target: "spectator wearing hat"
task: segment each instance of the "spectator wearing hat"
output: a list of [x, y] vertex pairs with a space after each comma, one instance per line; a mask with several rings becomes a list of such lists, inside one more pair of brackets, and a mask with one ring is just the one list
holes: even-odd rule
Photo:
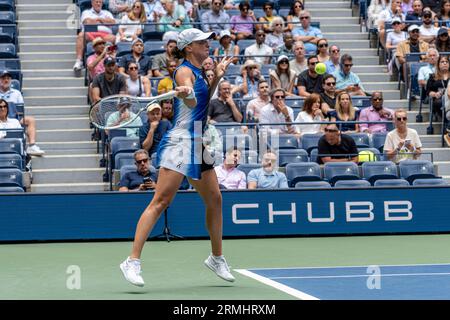
[[214, 169], [216, 173], [219, 185], [221, 189], [246, 189], [247, 185], [245, 173], [237, 169], [239, 163], [241, 158], [241, 151], [235, 147], [233, 147], [227, 150], [223, 164], [216, 166]]
[[435, 47], [438, 51], [439, 52], [450, 52], [450, 40], [447, 28], [440, 28], [438, 32], [437, 37], [435, 41]]
[[353, 66], [353, 61], [351, 56], [347, 54], [343, 54], [341, 58], [340, 65], [340, 71], [335, 71], [334, 75], [336, 79], [336, 89], [338, 92], [345, 91], [352, 96], [365, 96], [364, 88], [358, 75], [351, 71], [351, 69]]
[[178, 65], [177, 61], [175, 60], [169, 60], [167, 69], [168, 71], [168, 76], [165, 77], [158, 82], [158, 86], [157, 88], [158, 94], [160, 94], [168, 92], [172, 90], [173, 90], [173, 75]]
[[136, 117], [136, 114], [131, 111], [130, 112], [131, 102], [128, 98], [124, 97], [119, 100], [119, 103], [117, 107], [118, 111], [116, 111], [110, 114], [107, 119], [107, 126], [112, 127], [127, 123], [132, 119], [135, 118], [135, 120], [125, 126], [126, 130], [126, 136], [132, 138], [139, 138], [139, 129], [142, 125], [141, 117]]
[[133, 62], [138, 65], [138, 71], [139, 75], [143, 76], [152, 77], [152, 63], [151, 58], [144, 54], [144, 44], [143, 39], [137, 38], [132, 41], [131, 53], [125, 55], [120, 59], [119, 66], [119, 72], [126, 76], [126, 71], [129, 63]]
[[377, 22], [378, 26], [378, 30], [380, 42], [385, 49], [386, 44], [385, 42], [386, 36], [385, 23], [392, 23], [393, 18], [399, 18], [402, 22], [405, 21], [405, 16], [402, 11], [401, 5], [403, 0], [392, 0], [391, 5], [385, 8], [378, 16]]
[[269, 26], [271, 32], [267, 34], [265, 42], [268, 46], [272, 48], [274, 52], [276, 51], [284, 45], [283, 31], [284, 27], [284, 22], [282, 18], [280, 17], [276, 17], [272, 19], [272, 21]]
[[268, 151], [263, 154], [262, 160], [262, 168], [254, 169], [250, 171], [247, 177], [248, 185], [248, 189], [273, 189], [288, 188], [287, 178], [284, 173], [278, 171], [278, 167], [277, 163], [278, 159], [276, 153], [272, 151]]
[[[205, 12], [201, 16], [202, 28], [204, 32], [213, 32], [217, 35], [221, 34], [222, 31], [229, 30], [230, 26], [229, 24], [230, 20], [230, 16], [223, 10], [223, 0], [211, 0], [211, 9]], [[231, 32], [230, 35], [231, 38]]]
[[406, 22], [411, 21], [422, 21], [423, 9], [423, 5], [421, 0], [414, 0], [412, 4], [412, 11], [408, 12], [406, 15], [405, 20]]
[[[80, 71], [83, 67], [83, 56], [85, 43], [93, 41], [95, 38], [100, 37], [107, 42], [115, 43], [116, 38], [112, 31], [112, 29], [104, 24], [115, 24], [116, 22], [110, 11], [102, 10], [103, 0], [92, 0], [91, 2], [92, 8], [83, 11], [80, 19], [81, 23], [81, 30], [78, 34], [76, 42], [76, 61], [73, 67], [74, 71]], [[84, 25], [100, 25], [96, 32], [84, 32]]]
[[220, 60], [225, 56], [236, 56], [233, 60], [233, 64], [237, 64], [239, 62], [239, 58], [237, 56], [239, 55], [240, 49], [238, 45], [233, 43], [232, 40], [231, 34], [229, 30], [222, 30], [221, 32], [220, 30], [219, 40], [220, 46], [216, 48], [215, 49], [213, 53], [214, 57], [221, 57]]
[[246, 48], [244, 52], [244, 55], [249, 58], [253, 59], [257, 62], [261, 64], [269, 64], [273, 54], [274, 50], [269, 46], [265, 43], [266, 35], [263, 30], [258, 30], [255, 35], [256, 39], [254, 44]]
[[296, 133], [295, 127], [287, 123], [293, 122], [294, 118], [294, 114], [292, 108], [286, 105], [285, 100], [286, 94], [283, 88], [278, 88], [271, 91], [270, 95], [271, 99], [271, 103], [268, 104], [261, 109], [260, 115], [260, 119], [259, 123], [263, 124], [266, 123], [278, 123], [284, 125], [273, 125], [261, 126], [262, 130], [267, 130], [273, 132], [277, 132], [281, 134], [286, 134], [284, 133], [292, 134]]
[[109, 57], [104, 60], [105, 72], [100, 74], [95, 77], [91, 85], [92, 89], [91, 99], [93, 104], [105, 97], [113, 95], [122, 94], [127, 94], [127, 89], [126, 80], [125, 76], [116, 71], [116, 67], [117, 67], [115, 58]]
[[173, 53], [177, 45], [177, 41], [173, 39], [169, 39], [166, 45], [165, 46], [165, 52], [158, 54], [153, 57], [151, 68], [154, 77], [163, 77], [168, 75], [169, 74], [168, 67], [168, 61], [172, 60], [176, 60], [176, 59]]
[[302, 10], [300, 14], [300, 20], [301, 26], [292, 30], [293, 35], [295, 40], [299, 40], [303, 41], [305, 48], [306, 54], [315, 54], [317, 50], [317, 41], [323, 37], [320, 29], [311, 26], [311, 14], [306, 10]]
[[106, 46], [104, 40], [100, 37], [96, 37], [93, 41], [94, 54], [90, 55], [87, 59], [87, 67], [89, 74], [89, 80], [91, 81], [99, 74], [104, 72], [105, 70], [103, 62], [107, 56], [115, 56], [116, 50], [111, 50], [110, 46]]
[[402, 30], [403, 25], [401, 20], [397, 17], [395, 17], [392, 21], [392, 23], [393, 31], [388, 33], [386, 41], [386, 49], [389, 51], [391, 59], [390, 60], [389, 66], [389, 70], [392, 70], [393, 64], [394, 59], [392, 57], [395, 57], [396, 50], [399, 43], [403, 41], [407, 40], [407, 33], [403, 31]]
[[253, 99], [248, 102], [247, 107], [247, 112], [248, 122], [259, 122], [261, 109], [266, 105], [270, 103], [270, 97], [269, 93], [270, 93], [269, 83], [265, 80], [258, 81], [258, 97]]
[[243, 116], [233, 99], [231, 92], [231, 86], [229, 81], [224, 80], [218, 84], [218, 98], [210, 101], [208, 111], [208, 123], [213, 124], [219, 122], [242, 122]]
[[289, 31], [283, 33], [283, 45], [277, 49], [275, 50], [276, 54], [281, 55], [293, 56], [295, 55], [294, 46], [294, 42], [292, 33]]
[[144, 0], [143, 4], [146, 16], [147, 21], [150, 22], [154, 22], [157, 18], [157, 17], [161, 18], [162, 16], [166, 14], [166, 12], [161, 3], [159, 0], [148, 0], [146, 1]]
[[317, 56], [309, 56], [307, 62], [308, 68], [299, 74], [298, 78], [297, 87], [300, 97], [307, 97], [313, 93], [321, 93], [323, 89], [322, 86], [323, 75], [319, 75], [315, 70], [315, 67], [318, 62]]
[[248, 59], [245, 63], [241, 68], [241, 76], [236, 77], [235, 84], [237, 86], [238, 90], [243, 98], [256, 98], [258, 95], [258, 81], [263, 80], [264, 78], [261, 73], [261, 65], [253, 60]]
[[422, 25], [419, 27], [420, 39], [430, 44], [430, 43], [434, 42], [437, 37], [439, 28], [435, 27], [432, 19], [433, 13], [429, 10], [424, 10], [423, 15]]
[[294, 58], [290, 60], [289, 65], [290, 63], [290, 69], [295, 71], [298, 75], [304, 71], [308, 68], [307, 64], [307, 60], [305, 56], [305, 52], [304, 43], [301, 41], [295, 41], [293, 48], [295, 57]]
[[358, 150], [355, 142], [351, 136], [341, 133], [336, 124], [332, 123], [327, 125], [324, 130], [325, 134], [319, 139], [318, 146], [318, 153], [317, 162], [320, 164], [324, 164], [330, 162], [358, 162]]
[[130, 11], [122, 16], [121, 21], [124, 25], [119, 25], [118, 33], [116, 37], [116, 42], [123, 42], [127, 41], [130, 42], [136, 39], [141, 36], [143, 28], [142, 24], [146, 24], [147, 20], [144, 7], [141, 1], [137, 1], [133, 3]]
[[277, 58], [276, 70], [271, 69], [269, 74], [271, 81], [271, 89], [280, 88], [285, 89], [286, 95], [293, 96], [293, 91], [297, 76], [296, 72], [290, 69], [289, 61], [287, 56], [282, 55]]
[[256, 18], [253, 12], [250, 8], [250, 3], [246, 2], [240, 2], [239, 5], [240, 15], [236, 15], [231, 17], [230, 21], [231, 25], [231, 33], [237, 41], [243, 39], [253, 38], [253, 29], [254, 31], [253, 23], [256, 22]]
[[[5, 69], [0, 75], [0, 99], [5, 100], [8, 104], [8, 110], [10, 118], [17, 118], [17, 110], [13, 109], [11, 104], [24, 104], [24, 100], [21, 92], [11, 87], [12, 75]], [[28, 139], [28, 146], [26, 152], [30, 155], [36, 156], [40, 156], [45, 153], [36, 143], [36, 119], [32, 116], [25, 116], [19, 121], [21, 125], [26, 127], [26, 132]]]
[[160, 23], [157, 27], [159, 32], [166, 32], [171, 31], [180, 32], [187, 29], [192, 28], [189, 16], [184, 6], [178, 5], [176, 6], [173, 0], [161, 0], [161, 3], [166, 12], [166, 14], [161, 17], [157, 17], [155, 21]]
[[172, 123], [166, 120], [162, 120], [162, 110], [160, 105], [156, 103], [152, 103], [147, 108], [147, 113], [148, 121], [141, 126], [139, 130], [139, 137], [142, 148], [148, 151], [149, 154], [151, 155], [156, 152], [161, 141], [165, 133], [172, 128]]
[[156, 186], [156, 181], [157, 179], [156, 172], [150, 170], [150, 158], [147, 150], [140, 149], [134, 152], [134, 158], [136, 166], [136, 171], [131, 171], [126, 173], [121, 179], [119, 185], [119, 191], [123, 192], [132, 191], [144, 191], [154, 189]]
[[336, 45], [331, 45], [329, 48], [329, 60], [325, 62], [326, 68], [326, 73], [328, 74], [332, 74], [338, 70], [340, 70], [340, 48]]

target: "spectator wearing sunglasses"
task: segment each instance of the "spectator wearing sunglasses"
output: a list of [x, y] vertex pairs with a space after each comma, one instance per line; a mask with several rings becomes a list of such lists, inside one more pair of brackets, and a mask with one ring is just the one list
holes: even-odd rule
[[293, 92], [295, 81], [297, 77], [296, 72], [290, 69], [288, 57], [284, 55], [280, 55], [277, 60], [276, 69], [274, 70], [270, 70], [269, 74], [271, 81], [271, 88], [272, 90], [276, 88], [281, 88], [285, 90], [287, 95], [294, 95]]
[[403, 14], [401, 6], [402, 2], [401, 0], [392, 0], [390, 6], [387, 6], [379, 15], [377, 20], [379, 37], [381, 45], [385, 48], [386, 42], [385, 44], [386, 36], [385, 23], [392, 23], [394, 18], [398, 18], [402, 21], [405, 21], [405, 14]]
[[274, 50], [266, 44], [265, 45], [266, 35], [263, 30], [258, 30], [255, 35], [256, 39], [254, 44], [246, 48], [244, 52], [244, 55], [249, 58], [253, 59], [257, 62], [261, 64], [269, 64], [272, 57]]
[[313, 93], [318, 93], [320, 94], [323, 90], [322, 85], [323, 75], [319, 75], [315, 70], [315, 67], [318, 62], [317, 56], [310, 56], [307, 60], [308, 69], [302, 72], [298, 77], [297, 87], [300, 97], [307, 97]]
[[336, 124], [327, 124], [324, 130], [325, 134], [319, 139], [318, 146], [318, 153], [317, 162], [320, 164], [324, 164], [328, 162], [353, 162], [358, 163], [358, 150], [355, 142], [351, 136], [341, 133]]
[[447, 28], [440, 28], [438, 32], [437, 37], [435, 41], [435, 45], [436, 49], [440, 52], [450, 52], [450, 40]]
[[120, 186], [119, 191], [123, 192], [134, 191], [144, 191], [156, 188], [156, 171], [151, 170], [149, 153], [146, 150], [140, 149], [134, 152], [134, 158], [136, 166], [136, 171], [131, 171], [126, 173], [121, 179], [119, 185]]
[[284, 44], [276, 50], [276, 54], [280, 55], [284, 55], [291, 56], [295, 55], [294, 46], [294, 42], [293, 38], [292, 33], [288, 31], [283, 33], [283, 40]]
[[231, 24], [231, 33], [234, 37], [237, 40], [253, 38], [253, 22], [257, 22], [255, 16], [252, 10], [250, 10], [250, 4], [247, 2], [241, 2], [239, 5], [240, 15], [232, 16], [230, 20]]
[[304, 9], [303, 1], [297, 0], [293, 2], [293, 3], [288, 14], [287, 19], [288, 25], [287, 29], [291, 31], [291, 33], [294, 29], [302, 27], [300, 25], [300, 17], [301, 13]]
[[258, 30], [262, 30], [268, 34], [268, 33], [272, 32], [270, 25], [277, 16], [273, 14], [274, 3], [270, 2], [266, 2], [263, 6], [263, 8], [265, 15], [259, 18], [258, 22], [264, 23], [255, 25], [255, 29]]
[[323, 78], [322, 84], [324, 89], [322, 93], [320, 93], [320, 96], [322, 100], [321, 109], [324, 115], [328, 115], [328, 113], [334, 109], [336, 104], [336, 78], [331, 74], [326, 74]]
[[[383, 121], [392, 121], [393, 117], [393, 111], [383, 106], [383, 97], [382, 92], [377, 91], [373, 93], [371, 99], [372, 104], [370, 107], [366, 108], [360, 112], [359, 121], [366, 121], [370, 122]], [[387, 132], [387, 123], [361, 123], [359, 126], [361, 132], [371, 133], [380, 132]]]
[[353, 66], [352, 59], [351, 55], [345, 54], [341, 57], [340, 66], [340, 70], [335, 72], [334, 75], [336, 79], [336, 89], [340, 92], [345, 91], [352, 96], [366, 96], [365, 92], [359, 77], [355, 73], [350, 70]]
[[326, 63], [330, 58], [329, 52], [328, 49], [328, 43], [327, 39], [323, 38], [317, 42], [317, 49], [316, 54], [318, 58], [319, 62]]
[[389, 54], [390, 60], [388, 64], [388, 68], [392, 75], [392, 72], [394, 61], [393, 57], [395, 57], [398, 44], [403, 41], [407, 40], [407, 33], [403, 31], [402, 30], [403, 25], [401, 20], [398, 18], [394, 18], [392, 22], [393, 31], [388, 33], [386, 43], [386, 49], [389, 51], [390, 55]]
[[298, 28], [294, 28], [292, 31], [295, 40], [299, 40], [303, 41], [305, 46], [306, 54], [315, 54], [317, 50], [317, 41], [323, 37], [320, 29], [311, 26], [310, 24], [311, 16], [309, 12], [304, 9], [300, 14], [300, 20], [301, 26]]
[[269, 26], [271, 33], [268, 33], [266, 37], [265, 43], [275, 51], [282, 47], [284, 44], [283, 32], [284, 26], [284, 22], [282, 18], [280, 17], [275, 17], [272, 21]]
[[260, 114], [260, 124], [269, 123], [273, 123], [284, 124], [282, 125], [273, 125], [261, 126], [262, 130], [269, 131], [273, 133], [286, 134], [284, 133], [295, 134], [296, 132], [294, 125], [286, 125], [285, 123], [293, 122], [294, 118], [294, 114], [292, 108], [286, 105], [285, 101], [286, 93], [284, 89], [279, 88], [271, 91], [270, 98], [271, 96], [271, 102], [262, 108]]
[[394, 114], [394, 121], [395, 129], [388, 133], [384, 145], [384, 151], [390, 160], [397, 163], [403, 160], [410, 159], [417, 159], [421, 153], [422, 144], [416, 130], [407, 127], [407, 112], [403, 109], [397, 109]]
[[440, 1], [440, 11], [436, 14], [434, 18], [435, 22], [435, 26], [437, 27], [441, 26], [446, 28], [450, 27], [450, 0], [442, 0], [444, 1]]
[[326, 73], [331, 74], [332, 74], [338, 70], [340, 70], [340, 48], [336, 45], [331, 45], [329, 49], [329, 55], [330, 59], [329, 60], [325, 62], [326, 68]]
[[438, 32], [439, 28], [434, 26], [434, 24], [432, 19], [433, 13], [429, 10], [424, 10], [422, 24], [419, 29], [420, 37], [420, 39], [430, 44], [434, 42], [437, 37]]
[[201, 16], [202, 28], [204, 32], [213, 32], [216, 34], [217, 38], [221, 32], [225, 30], [229, 30], [229, 25], [230, 17], [223, 9], [223, 0], [213, 0], [211, 3], [211, 10], [204, 12]]

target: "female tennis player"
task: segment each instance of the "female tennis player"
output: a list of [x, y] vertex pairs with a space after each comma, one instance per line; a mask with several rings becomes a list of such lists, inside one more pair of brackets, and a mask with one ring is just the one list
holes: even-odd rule
[[211, 241], [212, 253], [205, 261], [205, 265], [223, 279], [231, 282], [235, 280], [222, 253], [222, 199], [213, 165], [208, 163], [203, 157], [204, 149], [202, 142], [202, 136], [205, 126], [208, 112], [207, 108], [210, 97], [210, 92], [214, 92], [219, 81], [224, 74], [231, 61], [232, 57], [226, 57], [217, 66], [215, 70], [215, 78], [210, 87], [201, 68], [202, 63], [209, 55], [209, 46], [208, 39], [214, 38], [214, 33], [206, 33], [193, 28], [185, 30], [179, 34], [177, 45], [178, 52], [184, 59], [183, 63], [177, 68], [174, 75], [176, 96], [174, 108], [173, 128], [166, 133], [161, 142], [157, 154], [157, 158], [160, 168], [157, 186], [152, 200], [141, 216], [137, 226], [131, 254], [120, 266], [126, 280], [137, 286], [144, 286], [144, 281], [141, 275], [141, 265], [140, 258], [143, 247], [151, 231], [161, 214], [171, 203], [185, 175], [200, 195], [206, 205], [206, 222]]

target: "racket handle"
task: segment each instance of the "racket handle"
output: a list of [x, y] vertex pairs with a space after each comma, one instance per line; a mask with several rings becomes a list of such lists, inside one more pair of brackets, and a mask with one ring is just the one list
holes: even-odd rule
[[171, 99], [175, 97], [176, 96], [176, 92], [177, 91], [174, 90], [170, 91], [166, 93], [160, 95], [154, 98], [158, 98], [156, 100], [160, 101], [163, 100]]

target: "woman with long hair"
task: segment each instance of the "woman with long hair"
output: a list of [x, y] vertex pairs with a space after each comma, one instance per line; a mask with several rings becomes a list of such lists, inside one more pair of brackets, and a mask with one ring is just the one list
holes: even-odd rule
[[295, 71], [290, 69], [289, 61], [287, 56], [281, 54], [278, 58], [275, 70], [270, 70], [269, 74], [271, 81], [271, 90], [278, 88], [281, 88], [285, 90], [286, 94], [291, 96], [294, 95], [293, 92], [294, 85], [297, 75]]
[[116, 39], [116, 43], [118, 42], [122, 42], [126, 41], [130, 42], [136, 39], [142, 34], [143, 26], [147, 21], [145, 11], [142, 2], [136, 1], [133, 5], [131, 11], [127, 14], [122, 17], [121, 22], [126, 25], [120, 25]]
[[442, 0], [440, 3], [440, 8], [439, 12], [435, 15], [435, 27], [442, 27], [449, 28], [450, 26], [450, 0]]
[[[319, 94], [313, 93], [305, 99], [302, 111], [296, 116], [295, 122], [306, 122], [304, 123], [313, 122], [320, 122], [324, 121], [324, 116], [320, 108], [322, 100]], [[308, 125], [296, 125], [296, 131], [302, 135], [306, 133], [318, 133], [322, 131], [322, 124], [310, 124]]]
[[440, 55], [437, 62], [435, 72], [434, 74], [431, 74], [427, 82], [426, 89], [426, 93], [431, 99], [433, 115], [436, 117], [436, 120], [440, 120], [441, 116], [442, 98], [448, 83], [450, 75], [449, 70], [449, 60], [448, 56]]
[[291, 31], [297, 28], [301, 28], [300, 21], [300, 12], [304, 10], [304, 6], [303, 2], [299, 0], [295, 0], [292, 5], [286, 19], [288, 23], [287, 27], [287, 31]]
[[160, 167], [157, 186], [151, 202], [141, 215], [137, 226], [131, 254], [120, 266], [126, 280], [137, 286], [144, 286], [144, 281], [141, 275], [141, 254], [148, 236], [162, 213], [170, 204], [183, 180], [186, 176], [190, 183], [197, 191], [205, 203], [206, 211], [206, 223], [211, 241], [211, 254], [203, 263], [210, 269], [223, 279], [231, 282], [235, 280], [222, 253], [222, 199], [211, 155], [208, 155], [202, 142], [208, 113], [208, 103], [210, 99], [210, 92], [214, 92], [215, 88], [231, 63], [231, 58], [224, 58], [215, 69], [215, 79], [210, 87], [206, 81], [202, 67], [202, 63], [209, 55], [209, 39], [216, 37], [213, 32], [205, 33], [197, 29], [191, 28], [183, 31], [179, 34], [175, 55], [183, 61], [174, 74], [174, 85], [176, 93], [174, 111], [173, 128], [166, 132], [160, 143], [157, 153], [157, 163]]
[[327, 39], [323, 38], [321, 39], [319, 39], [317, 43], [317, 50], [316, 54], [319, 61], [320, 62], [324, 63], [328, 61], [330, 59], [330, 55], [328, 49], [328, 43]]
[[126, 79], [128, 91], [129, 95], [137, 97], [151, 97], [151, 85], [150, 81], [147, 77], [139, 75], [139, 65], [135, 62], [130, 62], [127, 66], [126, 73], [129, 77]]
[[[342, 92], [337, 95], [335, 109], [328, 112], [328, 115], [331, 119], [331, 121], [357, 121], [360, 112], [359, 109], [354, 108], [352, 102], [350, 95], [346, 92]], [[341, 132], [345, 132], [349, 133], [354, 132], [359, 132], [360, 130], [358, 124], [353, 124], [341, 123], [337, 124]]]
[[435, 47], [438, 52], [450, 52], [450, 40], [447, 28], [441, 27], [438, 31], [437, 37], [435, 41]]

